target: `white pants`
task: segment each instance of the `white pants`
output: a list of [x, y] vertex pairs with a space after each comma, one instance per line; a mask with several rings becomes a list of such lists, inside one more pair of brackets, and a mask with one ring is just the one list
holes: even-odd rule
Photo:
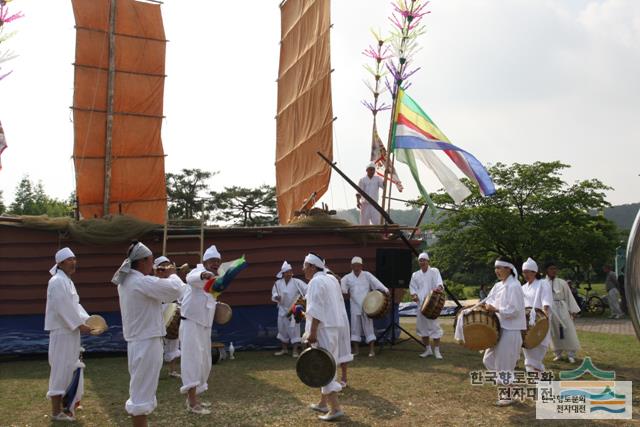
[[129, 392], [130, 396], [125, 405], [126, 412], [133, 416], [148, 415], [157, 407], [156, 393], [160, 374], [163, 362], [163, 344], [162, 337], [157, 337], [138, 341], [132, 341], [127, 343], [128, 366], [130, 377]]
[[360, 342], [363, 335], [365, 336], [366, 344], [376, 340], [375, 330], [374, 329], [373, 320], [364, 314], [360, 313], [351, 312], [351, 319], [350, 325], [351, 337], [351, 341], [356, 342]]
[[181, 356], [180, 347], [180, 339], [174, 339], [172, 340], [164, 338], [164, 362], [170, 362], [176, 359]]
[[443, 335], [443, 331], [439, 324], [438, 319], [428, 319], [418, 310], [416, 317], [416, 331], [417, 335], [423, 338], [440, 339]]
[[73, 378], [74, 371], [77, 369], [80, 352], [80, 335], [79, 328], [73, 331], [63, 328], [50, 331], [50, 339], [48, 351], [48, 359], [50, 367], [49, 388], [46, 396], [50, 398], [53, 396], [60, 396], [64, 395]]
[[360, 225], [367, 225], [371, 224], [375, 225], [379, 225], [381, 220], [379, 212], [372, 206], [369, 203], [361, 201], [360, 216]]
[[353, 361], [353, 356], [351, 352], [351, 348], [350, 333], [349, 327], [347, 325], [340, 327], [339, 334], [339, 345], [338, 352], [339, 356], [335, 363], [341, 364], [346, 363]]
[[301, 339], [301, 324], [292, 321], [293, 315], [289, 319], [286, 315], [284, 316], [278, 315], [277, 322], [278, 330], [277, 339], [284, 343], [288, 343], [295, 344], [300, 343]]
[[[501, 334], [497, 345], [485, 351], [483, 361], [486, 368], [491, 371], [502, 372], [511, 372], [511, 378], [513, 378], [513, 372], [520, 356], [520, 351], [522, 343], [522, 336], [520, 330], [511, 330], [501, 329]], [[509, 380], [502, 382], [500, 383], [509, 384]], [[496, 378], [499, 380], [499, 376]]]
[[[331, 353], [335, 361], [337, 366], [340, 362], [340, 327], [328, 327], [319, 326], [317, 330], [317, 346], [323, 348]], [[327, 386], [321, 387], [321, 392], [323, 395], [327, 395], [333, 392], [338, 392], [343, 389], [337, 380], [337, 370], [334, 374], [334, 379]]]
[[618, 316], [622, 316], [624, 314], [621, 309], [619, 299], [620, 301], [620, 294], [617, 288], [613, 288], [608, 291], [608, 300], [612, 315]]
[[180, 341], [182, 345], [181, 368], [181, 374], [183, 386], [179, 389], [182, 394], [187, 393], [189, 389], [196, 387], [196, 394], [202, 393], [208, 389], [208, 380], [211, 370], [212, 363], [211, 348], [211, 327], [207, 327], [199, 324], [188, 319], [182, 319], [179, 331]]
[[536, 370], [540, 371], [544, 371], [545, 367], [543, 361], [549, 346], [549, 344], [543, 341], [541, 344], [531, 349], [523, 348], [523, 351], [525, 359], [525, 369], [528, 371]]

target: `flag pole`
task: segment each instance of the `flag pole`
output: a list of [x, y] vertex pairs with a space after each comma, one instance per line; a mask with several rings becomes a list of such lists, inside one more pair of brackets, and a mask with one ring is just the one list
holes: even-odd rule
[[393, 84], [391, 90], [392, 102], [391, 117], [388, 135], [387, 150], [383, 188], [382, 206], [390, 213], [392, 187], [390, 183], [394, 168], [395, 158], [395, 153], [393, 152], [395, 123], [399, 91], [408, 78], [420, 68], [407, 72], [407, 66], [412, 52], [415, 52], [416, 46], [413, 41], [416, 37], [424, 32], [423, 28], [419, 24], [421, 19], [427, 12], [422, 12], [428, 3], [421, 4], [420, 0], [398, 0], [394, 5], [395, 12], [389, 19], [399, 31], [395, 33], [396, 42], [395, 51], [398, 61], [397, 67], [391, 62], [386, 64], [393, 77]]

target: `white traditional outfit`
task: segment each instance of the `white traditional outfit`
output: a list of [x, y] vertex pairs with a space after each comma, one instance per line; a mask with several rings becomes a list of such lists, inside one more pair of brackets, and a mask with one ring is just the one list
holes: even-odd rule
[[[426, 271], [419, 270], [413, 273], [409, 286], [410, 294], [418, 296], [418, 307], [416, 317], [416, 331], [418, 336], [426, 338], [439, 339], [443, 336], [443, 331], [437, 319], [427, 319], [421, 312], [421, 307], [426, 298], [435, 290], [443, 286], [443, 282], [439, 270], [433, 267], [429, 267]], [[424, 258], [424, 254], [419, 255]]]
[[299, 297], [304, 298], [307, 291], [307, 284], [302, 280], [292, 277], [287, 281], [283, 276], [284, 273], [292, 269], [291, 265], [285, 261], [280, 271], [277, 276], [277, 280], [272, 287], [272, 301], [276, 302], [278, 307], [277, 320], [277, 324], [278, 330], [277, 339], [286, 344], [290, 342], [292, 344], [300, 343], [301, 339], [300, 324], [295, 322], [294, 316], [287, 317], [290, 307], [297, 301]]
[[620, 306], [620, 293], [618, 289], [618, 282], [617, 277], [614, 271], [609, 271], [606, 276], [605, 284], [608, 297], [607, 297], [609, 304], [611, 312], [611, 317], [619, 318], [625, 315], [622, 310]]
[[49, 339], [48, 360], [51, 368], [47, 395], [48, 399], [54, 396], [63, 396], [71, 383], [76, 369], [85, 366], [79, 361], [81, 340], [79, 326], [84, 324], [89, 316], [80, 303], [74, 283], [57, 265], [67, 259], [75, 256], [69, 248], [63, 248], [57, 252], [55, 257], [56, 263], [50, 271], [53, 277], [48, 281], [44, 330], [49, 331]]
[[[526, 330], [526, 318], [524, 300], [524, 296], [521, 285], [512, 274], [506, 280], [495, 283], [484, 302], [498, 309], [497, 315], [501, 326], [500, 337], [497, 345], [485, 351], [483, 361], [486, 368], [491, 371], [502, 372], [510, 372], [511, 377], [502, 379], [500, 383], [507, 384], [513, 377], [513, 372], [519, 359], [522, 342], [522, 330]], [[517, 274], [515, 267], [511, 264], [503, 261], [496, 261], [495, 266], [510, 267], [515, 274]]]
[[[376, 340], [376, 336], [372, 319], [366, 315], [363, 310], [363, 302], [369, 292], [375, 290], [385, 293], [389, 292], [388, 288], [383, 285], [374, 275], [369, 272], [363, 270], [357, 276], [353, 271], [342, 277], [341, 282], [342, 294], [350, 294], [350, 323], [351, 341], [356, 342], [360, 342], [364, 334], [366, 343], [369, 343]], [[355, 260], [362, 264], [362, 259], [356, 259]]]
[[551, 347], [557, 357], [561, 356], [562, 351], [566, 351], [569, 357], [574, 358], [576, 353], [580, 348], [580, 344], [577, 335], [576, 329], [571, 315], [581, 311], [575, 300], [571, 292], [569, 285], [563, 279], [557, 278], [551, 279], [547, 277], [545, 281], [551, 289], [553, 297], [553, 304], [551, 308], [552, 316], [550, 320]]
[[[525, 307], [533, 307], [543, 310], [545, 306], [549, 307], [549, 316], [551, 317], [550, 309], [553, 303], [553, 298], [551, 289], [546, 281], [539, 280], [535, 279], [534, 281], [525, 283], [522, 287], [525, 303]], [[536, 347], [529, 349], [523, 348], [523, 352], [525, 357], [525, 369], [528, 371], [536, 370], [537, 371], [544, 371], [545, 367], [543, 361], [546, 353], [551, 342], [550, 332], [549, 331], [543, 341]], [[523, 270], [538, 272], [538, 268], [537, 264], [530, 257], [523, 265]], [[535, 319], [529, 321], [533, 322]]]
[[[339, 283], [323, 271], [315, 273], [308, 285], [306, 319], [306, 334], [310, 334], [313, 319], [317, 319], [319, 323], [317, 329], [317, 346], [330, 352], [338, 365], [342, 359], [340, 350], [341, 336], [341, 330], [345, 330], [348, 325], [345, 307]], [[321, 393], [325, 395], [343, 390], [335, 375], [332, 382], [321, 388]], [[324, 269], [324, 262], [314, 255], [310, 254], [305, 258], [305, 262], [316, 266]]]
[[127, 342], [128, 365], [130, 376], [129, 392], [130, 396], [125, 405], [126, 412], [133, 416], [148, 415], [157, 407], [156, 392], [163, 361], [163, 338], [166, 334], [162, 313], [162, 302], [176, 300], [181, 296], [183, 285], [179, 277], [175, 274], [166, 279], [145, 275], [131, 267], [132, 262], [152, 255], [151, 251], [141, 243], [137, 243], [114, 276], [112, 282], [118, 285], [118, 291], [124, 338]]
[[[380, 188], [383, 188], [384, 184], [384, 180], [379, 176], [374, 174], [370, 179], [367, 175], [359, 180], [358, 185], [367, 195], [377, 202]], [[367, 225], [371, 224], [376, 225], [380, 224], [380, 213], [363, 197], [359, 198], [360, 206], [360, 225]], [[375, 165], [371, 164], [367, 167], [374, 167], [375, 170]]]
[[[180, 346], [180, 342], [179, 338], [173, 339], [169, 339], [165, 337], [163, 340], [163, 356], [164, 362], [170, 362], [180, 357], [181, 355]], [[154, 260], [154, 269], [157, 269], [161, 264], [166, 262], [168, 263], [172, 262], [168, 258], [164, 256], [160, 256]], [[163, 302], [162, 307], [163, 314], [167, 308], [172, 301]], [[179, 304], [181, 303], [181, 297], [174, 301]], [[183, 287], [187, 285], [181, 280]]]
[[[184, 394], [195, 387], [196, 394], [200, 394], [208, 389], [208, 379], [212, 368], [211, 342], [212, 325], [217, 302], [213, 295], [203, 290], [207, 280], [201, 279], [201, 274], [207, 271], [203, 264], [198, 264], [196, 268], [187, 275], [187, 287], [182, 301], [181, 310], [182, 319], [179, 334], [182, 346], [181, 368], [182, 386], [179, 391]], [[222, 258], [214, 245], [204, 253], [203, 262], [213, 258]], [[214, 276], [218, 272], [211, 272]]]
[[[339, 311], [343, 319], [344, 326], [340, 328], [339, 335], [339, 339], [338, 358], [336, 361], [338, 365], [351, 362], [354, 358], [352, 353], [350, 337], [349, 319], [345, 309]], [[342, 292], [341, 284], [337, 277], [332, 274], [331, 275], [329, 270], [325, 270], [328, 276]]]

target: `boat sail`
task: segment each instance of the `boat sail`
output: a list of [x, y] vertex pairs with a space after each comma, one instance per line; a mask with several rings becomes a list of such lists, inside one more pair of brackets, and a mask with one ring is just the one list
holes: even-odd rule
[[84, 218], [102, 217], [112, 214], [125, 214], [157, 224], [165, 223], [166, 212], [166, 194], [164, 168], [164, 155], [161, 138], [165, 68], [165, 36], [161, 14], [160, 5], [132, 0], [72, 0], [76, 26], [76, 48], [73, 105], [73, 114], [75, 141], [73, 155], [76, 173], [76, 192], [80, 215]]
[[281, 14], [281, 34], [276, 125], [276, 188], [278, 211], [280, 224], [289, 224], [296, 210], [310, 207], [327, 191], [332, 168], [315, 154], [319, 151], [332, 160], [333, 117], [331, 89], [330, 38], [330, 0], [285, 0], [280, 4]]

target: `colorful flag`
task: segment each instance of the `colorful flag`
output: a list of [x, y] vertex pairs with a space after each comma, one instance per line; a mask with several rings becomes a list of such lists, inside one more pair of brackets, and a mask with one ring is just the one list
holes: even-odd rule
[[452, 144], [429, 117], [414, 100], [409, 97], [403, 90], [399, 88], [396, 105], [393, 134], [393, 147], [396, 151], [396, 159], [408, 165], [422, 195], [429, 201], [428, 194], [420, 182], [416, 162], [416, 157], [434, 172], [442, 184], [445, 190], [456, 203], [460, 203], [471, 194], [469, 190], [455, 175], [436, 155], [434, 150], [442, 150], [467, 177], [478, 185], [482, 195], [489, 196], [495, 194], [495, 187], [486, 169], [472, 154]]
[[[374, 115], [372, 134], [371, 154], [370, 161], [376, 165], [376, 174], [381, 177], [385, 177], [386, 161], [386, 150], [378, 134], [375, 116]], [[403, 185], [399, 178], [393, 165], [390, 165], [391, 171], [391, 175], [390, 179], [393, 184], [395, 184], [399, 192], [403, 192]]]
[[243, 255], [241, 258], [221, 264], [218, 270], [218, 276], [206, 282], [204, 288], [205, 292], [209, 292], [216, 298], [228, 287], [231, 282], [240, 272], [248, 267], [248, 264]]

